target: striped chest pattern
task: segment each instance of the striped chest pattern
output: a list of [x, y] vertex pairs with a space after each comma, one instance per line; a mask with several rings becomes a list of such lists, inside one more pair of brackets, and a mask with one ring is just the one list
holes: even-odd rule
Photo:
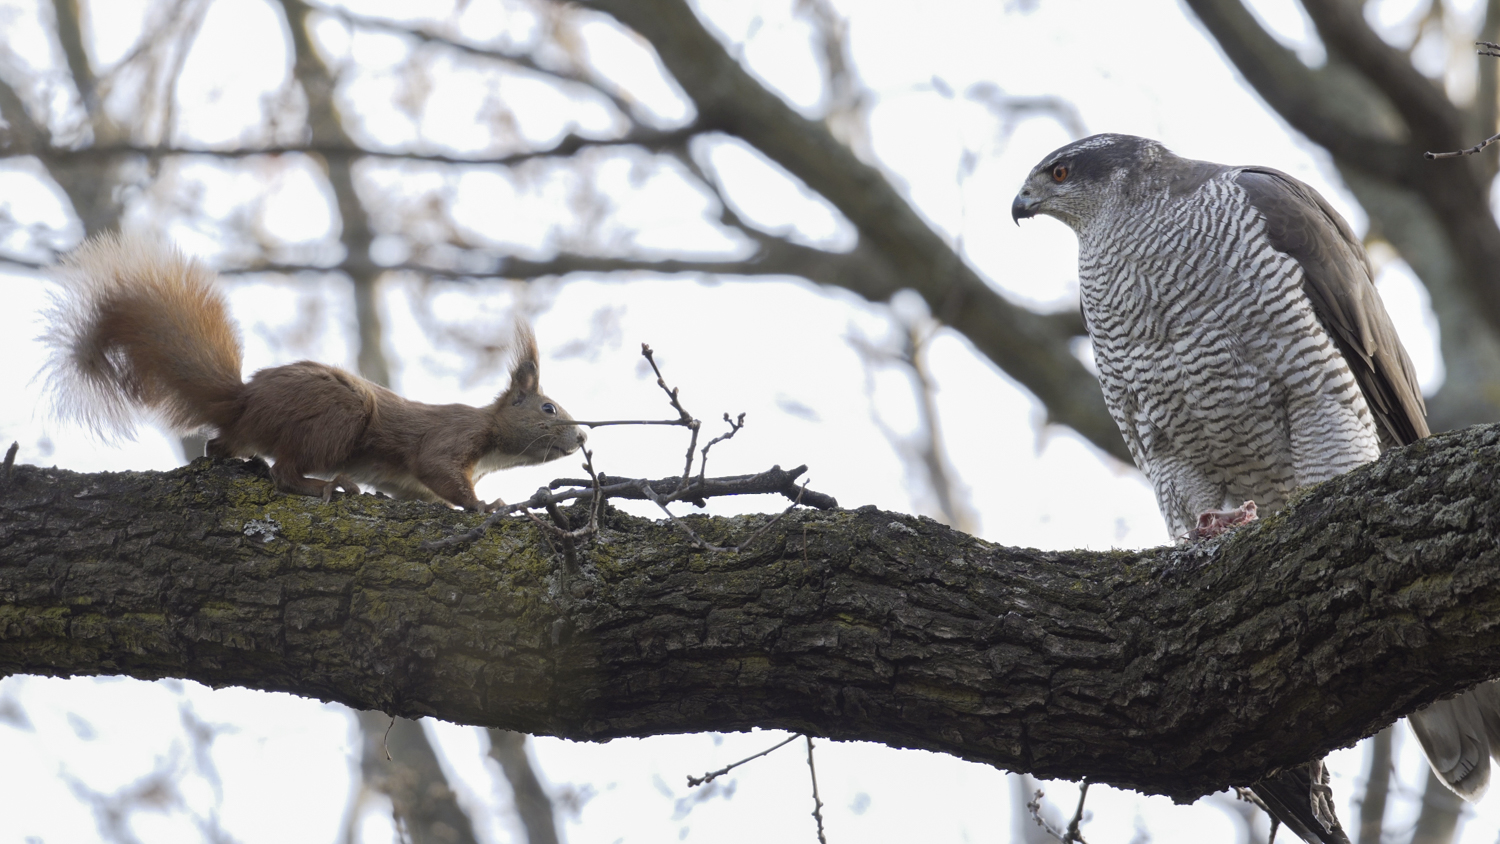
[[1272, 248], [1261, 216], [1227, 170], [1185, 196], [1134, 197], [1131, 212], [1106, 210], [1079, 236], [1082, 303], [1107, 403], [1136, 461], [1152, 483], [1175, 536], [1193, 526], [1197, 513], [1254, 499], [1266, 510], [1280, 509], [1293, 488], [1327, 479], [1378, 457], [1379, 447], [1373, 420], [1354, 377], [1303, 290], [1303, 270], [1293, 258]]

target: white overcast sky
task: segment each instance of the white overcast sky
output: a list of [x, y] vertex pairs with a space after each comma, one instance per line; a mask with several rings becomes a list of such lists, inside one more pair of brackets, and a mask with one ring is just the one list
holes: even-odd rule
[[[1263, 107], [1176, 0], [846, 1], [854, 66], [873, 97], [868, 129], [873, 155], [922, 213], [1006, 294], [1037, 307], [1076, 308], [1076, 246], [1069, 230], [1050, 219], [1013, 226], [1008, 206], [1025, 173], [1045, 153], [1071, 139], [1059, 123], [1033, 119], [1002, 138], [995, 117], [963, 93], [986, 83], [1013, 95], [1057, 95], [1074, 103], [1087, 129], [1153, 136], [1187, 157], [1276, 166], [1314, 185], [1362, 232], [1366, 221], [1323, 154]], [[809, 463], [811, 484], [849, 505], [928, 511], [871, 415], [898, 432], [915, 424], [904, 375], [865, 372], [847, 337], [882, 338], [889, 329], [883, 309], [790, 279], [702, 284], [678, 279], [613, 282], [584, 279], [495, 292], [479, 305], [458, 289], [434, 300], [439, 316], [492, 312], [498, 325], [518, 298], [543, 311], [536, 318], [546, 391], [579, 418], [632, 418], [666, 411], [639, 364], [639, 342], [649, 342], [690, 410], [707, 420], [746, 411], [749, 427], [715, 452], [711, 472], [734, 473]], [[202, 720], [233, 726], [213, 744], [223, 797], [217, 812], [222, 828], [238, 841], [329, 841], [338, 835], [359, 749], [346, 710], [289, 697], [176, 683], [12, 678], [0, 682], [0, 701], [19, 701], [32, 727], [0, 724], [0, 840], [96, 841], [95, 819], [75, 800], [69, 779], [109, 792], [184, 754], [179, 707], [187, 700]], [[1148, 488], [1134, 470], [1102, 457], [1068, 430], [1042, 427], [1042, 409], [952, 332], [940, 332], [929, 351], [945, 441], [986, 540], [1045, 548], [1148, 547], [1168, 539]], [[682, 780], [775, 743], [775, 734], [664, 737], [589, 745], [539, 738], [534, 751], [548, 782], [588, 797], [565, 829], [569, 842], [813, 840], [804, 756], [795, 744], [736, 773], [733, 788], [693, 806]], [[818, 765], [830, 841], [1011, 841], [1012, 786], [1000, 771], [934, 754], [820, 742]], [[9, 361], [1, 370], [0, 439], [22, 443], [21, 460], [83, 471], [170, 468], [179, 462], [173, 441], [147, 427], [133, 444], [103, 445], [41, 411], [37, 315], [46, 299], [34, 275], [1, 276], [0, 340]], [[279, 84], [287, 56], [274, 50], [276, 14], [265, 0], [216, 0], [185, 70], [180, 142], [227, 143], [256, 112], [259, 94]], [[348, 289], [311, 290], [292, 282], [235, 281], [228, 291], [245, 331], [248, 370], [305, 356], [353, 366]], [[754, 72], [811, 115], [822, 98], [815, 56], [788, 0], [712, 0], [697, 5]], [[745, 149], [726, 144], [711, 159], [744, 216], [824, 245], [848, 242], [847, 224]], [[383, 302], [399, 391], [420, 400], [482, 402], [503, 386], [503, 375], [465, 379], [465, 360], [431, 344], [412, 315], [413, 287], [389, 283]], [[1235, 826], [1221, 809], [1096, 788], [1085, 833], [1093, 844], [1126, 844], [1144, 827], [1155, 841], [1232, 841]], [[366, 135], [396, 146], [439, 139], [458, 148], [482, 141], [466, 123], [464, 76], [455, 69], [430, 107], [456, 116], [414, 133], [376, 80], [354, 91]], [[436, 726], [449, 765], [488, 842], [515, 841], [519, 829], [472, 728]], [[565, 197], [481, 174], [460, 193], [479, 225], [500, 225], [515, 242], [536, 249], [544, 220]], [[694, 197], [663, 177], [634, 192], [620, 214], [645, 249], [707, 242]], [[687, 108], [637, 44], [601, 25], [586, 32], [591, 57], [665, 122], [680, 120]], [[1386, 262], [1381, 290], [1429, 391], [1442, 379], [1426, 299], [1399, 262]], [[679, 461], [683, 445], [673, 432], [607, 428], [591, 435], [597, 463], [612, 475], [659, 475]], [[0, 201], [16, 219], [77, 240], [77, 224], [24, 160], [0, 165]], [[309, 177], [279, 172], [281, 192], [265, 225], [290, 242], [321, 239], [333, 220]], [[542, 144], [574, 124], [602, 132], [609, 118], [577, 108], [563, 119], [539, 92], [520, 85], [508, 92], [524, 135]], [[136, 43], [142, 3], [94, 0], [96, 51], [111, 62]], [[1294, 0], [1257, 2], [1260, 18], [1314, 62], [1320, 53]], [[328, 26], [319, 37], [363, 63], [399, 65], [406, 52], [394, 39], [356, 39]], [[490, 476], [479, 494], [514, 498], [576, 468], [569, 462]], [[143, 817], [134, 829], [144, 842], [197, 841], [202, 833], [180, 813]], [[1350, 823], [1364, 755], [1355, 748], [1331, 759], [1343, 818]], [[56, 60], [40, 37], [4, 44], [8, 64], [41, 68]], [[1495, 841], [1500, 825], [1499, 797], [1464, 822], [1462, 841]], [[219, 799], [210, 779], [189, 774], [181, 786], [190, 811], [206, 818]], [[1423, 773], [1403, 730], [1398, 795], [1417, 797]], [[323, 322], [298, 342], [273, 342], [302, 318], [290, 302], [319, 304]], [[567, 351], [591, 335], [599, 312], [618, 314], [620, 331], [584, 354]], [[377, 804], [358, 824], [364, 842], [391, 841], [390, 815]], [[1417, 2], [1378, 3], [1380, 22], [1399, 34]], [[220, 245], [180, 226], [170, 232], [186, 250], [214, 258]], [[632, 191], [630, 167], [600, 167], [600, 186]], [[717, 502], [720, 514], [775, 509], [776, 501]], [[1075, 787], [1049, 783], [1048, 800], [1071, 808]], [[1441, 52], [1427, 44], [1416, 52], [1425, 69], [1440, 68]], [[206, 178], [227, 205], [237, 196], [231, 180]], [[398, 13], [408, 4], [356, 4], [371, 14]], [[1415, 815], [1411, 800], [1392, 809], [1397, 827]], [[24, 21], [36, 2], [0, 3]], [[970, 176], [957, 178], [966, 152], [980, 156]], [[1456, 68], [1448, 80], [1459, 92], [1472, 83]], [[475, 32], [508, 25], [474, 17]], [[1476, 2], [1450, 4], [1461, 21]]]

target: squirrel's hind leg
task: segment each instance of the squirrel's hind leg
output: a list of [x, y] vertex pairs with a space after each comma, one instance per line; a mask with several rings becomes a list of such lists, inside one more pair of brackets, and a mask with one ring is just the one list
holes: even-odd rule
[[477, 498], [470, 474], [457, 466], [440, 464], [419, 467], [415, 478], [440, 499], [469, 511], [488, 512], [486, 503]]
[[291, 461], [279, 460], [272, 465], [270, 474], [277, 488], [284, 492], [319, 497], [326, 502], [330, 501], [334, 490], [340, 490], [349, 495], [356, 495], [360, 493], [360, 487], [346, 475], [341, 472], [331, 480], [323, 480], [306, 477]]

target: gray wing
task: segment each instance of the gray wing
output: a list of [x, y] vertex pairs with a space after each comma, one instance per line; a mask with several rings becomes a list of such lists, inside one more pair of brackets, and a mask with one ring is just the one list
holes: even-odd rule
[[1293, 177], [1270, 168], [1245, 167], [1235, 179], [1267, 221], [1267, 234], [1274, 248], [1295, 258], [1304, 270], [1304, 287], [1322, 324], [1333, 337], [1360, 386], [1376, 422], [1383, 447], [1403, 446], [1428, 435], [1424, 402], [1412, 366], [1374, 286], [1372, 274], [1362, 246], [1342, 217], [1314, 190]]

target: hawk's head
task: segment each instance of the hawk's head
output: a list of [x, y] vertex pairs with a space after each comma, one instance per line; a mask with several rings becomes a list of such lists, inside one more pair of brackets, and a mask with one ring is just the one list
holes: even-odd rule
[[1166, 158], [1175, 158], [1159, 142], [1134, 136], [1117, 134], [1099, 134], [1071, 143], [1048, 154], [1031, 172], [1013, 202], [1012, 213], [1014, 221], [1042, 214], [1053, 216], [1077, 230], [1085, 226], [1113, 188], [1123, 188], [1134, 176], [1148, 169], [1148, 165]]

